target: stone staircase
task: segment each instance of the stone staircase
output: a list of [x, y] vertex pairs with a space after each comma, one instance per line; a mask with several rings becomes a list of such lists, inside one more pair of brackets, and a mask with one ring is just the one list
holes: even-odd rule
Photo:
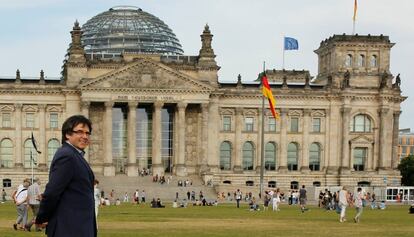
[[[199, 193], [202, 191], [207, 201], [213, 201], [217, 199], [217, 195], [215, 189], [212, 187], [204, 185], [200, 177], [198, 176], [190, 176], [184, 177], [172, 176], [169, 184], [166, 182], [163, 185], [158, 182], [153, 182], [153, 177], [149, 176], [129, 177], [125, 175], [117, 175], [113, 177], [107, 177], [96, 174], [96, 179], [99, 180], [99, 189], [104, 191], [104, 196], [109, 198], [111, 190], [114, 190], [115, 194], [115, 199], [118, 198], [122, 202], [127, 191], [129, 197], [129, 201], [132, 201], [133, 194], [137, 188], [140, 192], [145, 189], [147, 204], [154, 198], [159, 198], [163, 201], [169, 202], [174, 200], [178, 191], [179, 196], [179, 200], [187, 199], [187, 192], [195, 191], [196, 199], [199, 199]], [[188, 180], [192, 182], [192, 185], [182, 186], [178, 186], [178, 182], [179, 180], [183, 181]], [[167, 181], [167, 176], [165, 176], [166, 181]]]

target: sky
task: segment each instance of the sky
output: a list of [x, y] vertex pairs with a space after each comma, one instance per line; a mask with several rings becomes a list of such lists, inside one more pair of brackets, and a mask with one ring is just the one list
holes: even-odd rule
[[[182, 45], [185, 55], [198, 55], [201, 45], [200, 36], [206, 23], [210, 26], [211, 32], [214, 36], [212, 44], [220, 70], [219, 75], [219, 82], [237, 82], [237, 74], [241, 74], [243, 82], [249, 82], [256, 79], [266, 61], [266, 69], [281, 69], [283, 62], [283, 36], [295, 37], [299, 43], [299, 50], [285, 52], [285, 69], [309, 70], [312, 76], [317, 76], [317, 56], [313, 51], [318, 48], [321, 41], [335, 34], [352, 34], [354, 0], [207, 0], [136, 0], [132, 1], [94, 0], [0, 0], [0, 77], [15, 76], [16, 69], [20, 70], [22, 77], [38, 77], [42, 68], [46, 77], [59, 77], [63, 59], [71, 39], [70, 32], [76, 19], [82, 25], [90, 18], [115, 6], [125, 5], [139, 7], [143, 10], [156, 16], [165, 22], [174, 32]], [[358, 5], [355, 32], [361, 35], [387, 35], [395, 45], [391, 50], [391, 63], [390, 72], [395, 76], [400, 72], [402, 94], [409, 97], [402, 104], [402, 113], [400, 119], [400, 128], [410, 128], [414, 131], [414, 123], [409, 119], [414, 117], [414, 79], [413, 60], [409, 58], [414, 55], [414, 0], [358, 0]]]

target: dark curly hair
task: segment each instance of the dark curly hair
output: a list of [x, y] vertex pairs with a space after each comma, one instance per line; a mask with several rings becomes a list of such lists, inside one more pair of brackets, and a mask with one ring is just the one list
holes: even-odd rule
[[73, 131], [73, 130], [77, 125], [81, 124], [85, 125], [89, 127], [90, 132], [92, 132], [92, 124], [90, 120], [84, 116], [82, 115], [74, 115], [66, 119], [62, 126], [62, 144], [67, 140], [66, 135], [72, 135]]

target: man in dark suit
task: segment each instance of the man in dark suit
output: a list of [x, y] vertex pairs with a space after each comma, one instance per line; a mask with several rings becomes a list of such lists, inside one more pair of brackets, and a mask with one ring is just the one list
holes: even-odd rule
[[92, 126], [90, 120], [81, 115], [76, 115], [67, 119], [62, 126], [62, 145], [57, 151], [51, 164], [49, 176], [49, 181], [43, 194], [38, 214], [35, 223], [46, 227], [46, 233], [48, 237], [97, 237], [96, 219], [94, 209], [94, 174], [83, 156], [84, 150], [89, 144], [89, 138], [92, 130]]

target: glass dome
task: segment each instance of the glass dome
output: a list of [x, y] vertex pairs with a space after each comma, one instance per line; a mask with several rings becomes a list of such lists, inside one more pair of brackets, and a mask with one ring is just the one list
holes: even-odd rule
[[117, 6], [95, 16], [86, 22], [82, 27], [83, 32], [82, 39], [82, 43], [87, 54], [98, 54], [112, 56], [120, 55], [123, 52], [130, 52], [152, 54], [175, 55], [182, 55], [183, 51], [179, 42], [172, 30], [161, 20], [155, 16], [148, 13], [137, 7], [125, 6]]

